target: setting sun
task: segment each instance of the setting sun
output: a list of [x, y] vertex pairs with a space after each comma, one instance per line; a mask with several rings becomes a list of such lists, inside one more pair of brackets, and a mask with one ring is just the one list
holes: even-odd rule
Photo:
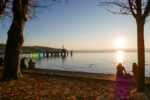
[[127, 44], [126, 45], [126, 40], [123, 38], [116, 38], [114, 42], [115, 48], [120, 49], [126, 48]]

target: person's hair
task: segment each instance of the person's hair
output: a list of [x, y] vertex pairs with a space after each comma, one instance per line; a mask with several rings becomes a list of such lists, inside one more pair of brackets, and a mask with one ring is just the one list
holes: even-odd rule
[[122, 64], [123, 63], [119, 62], [118, 66], [122, 66]]
[[137, 66], [137, 64], [135, 63], [133, 63], [132, 66]]

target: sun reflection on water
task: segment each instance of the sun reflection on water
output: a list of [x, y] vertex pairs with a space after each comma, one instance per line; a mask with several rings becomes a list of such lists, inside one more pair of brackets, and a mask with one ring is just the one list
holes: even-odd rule
[[123, 63], [124, 59], [124, 52], [120, 50], [119, 50], [115, 53], [117, 53], [117, 59], [118, 63]]

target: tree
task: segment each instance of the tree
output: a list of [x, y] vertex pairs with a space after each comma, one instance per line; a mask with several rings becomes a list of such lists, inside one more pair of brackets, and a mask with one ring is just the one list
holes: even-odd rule
[[2, 16], [6, 8], [7, 4], [9, 1], [10, 0], [0, 0], [0, 18]]
[[[27, 19], [31, 18], [30, 19], [35, 16], [36, 9], [39, 8], [45, 8], [50, 6], [57, 0], [12, 0], [12, 2], [10, 2], [12, 5], [6, 6], [9, 1], [10, 0], [6, 0], [3, 2], [4, 0], [0, 0], [0, 2], [2, 5], [0, 11], [1, 16], [8, 11], [8, 12], [6, 13], [11, 14], [11, 9], [10, 11], [11, 6], [12, 6], [12, 10], [13, 14], [12, 13], [13, 19], [12, 23], [8, 32], [8, 37], [5, 51], [4, 68], [3, 74], [2, 78], [5, 80], [16, 79], [18, 80], [21, 79], [22, 76], [20, 70], [20, 55], [22, 50], [23, 40], [24, 42], [23, 33], [24, 26], [27, 20]], [[8, 10], [5, 10], [6, 9]]]
[[119, 7], [119, 10], [118, 8], [116, 9], [120, 11], [113, 11], [108, 9], [108, 11], [109, 11], [115, 14], [119, 14], [132, 15], [136, 21], [137, 27], [137, 47], [138, 53], [137, 51], [138, 59], [138, 69], [139, 67], [138, 71], [137, 86], [137, 92], [144, 92], [145, 90], [145, 54], [144, 37], [144, 26], [147, 18], [148, 18], [150, 11], [150, 0], [111, 0], [107, 1], [105, 0], [101, 2], [103, 6], [106, 6]]
[[19, 79], [21, 78], [20, 67], [20, 56], [23, 43], [23, 31], [25, 23], [27, 19], [26, 16], [29, 3], [29, 0], [14, 0], [13, 2], [13, 6], [12, 10], [13, 14], [13, 19], [12, 23], [8, 32], [8, 36], [5, 52], [5, 58], [4, 67], [3, 78], [8, 79], [6, 80], [13, 79]]

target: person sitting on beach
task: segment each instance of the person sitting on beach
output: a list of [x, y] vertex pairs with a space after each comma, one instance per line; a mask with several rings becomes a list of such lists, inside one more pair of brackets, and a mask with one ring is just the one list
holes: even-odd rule
[[35, 67], [35, 61], [34, 63], [32, 59], [30, 59], [29, 63], [28, 61], [29, 68], [27, 69], [34, 69]]
[[136, 63], [133, 63], [132, 66], [133, 77], [134, 77], [136, 81], [137, 79], [138, 67]]
[[121, 77], [126, 75], [126, 71], [123, 65], [121, 64], [123, 63], [119, 63], [116, 67], [117, 73], [116, 72], [117, 76], [121, 76]]
[[25, 63], [26, 57], [24, 57], [21, 59], [20, 68], [22, 69], [26, 69], [27, 67], [27, 65]]
[[3, 66], [4, 64], [4, 57], [2, 55], [0, 58], [0, 66]]

